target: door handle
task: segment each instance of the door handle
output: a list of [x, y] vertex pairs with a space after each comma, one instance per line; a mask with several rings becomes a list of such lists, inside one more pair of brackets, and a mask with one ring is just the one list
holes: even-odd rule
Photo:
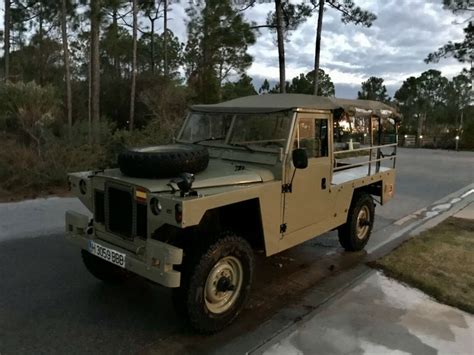
[[326, 189], [326, 178], [322, 178], [321, 181], [321, 189], [324, 190]]

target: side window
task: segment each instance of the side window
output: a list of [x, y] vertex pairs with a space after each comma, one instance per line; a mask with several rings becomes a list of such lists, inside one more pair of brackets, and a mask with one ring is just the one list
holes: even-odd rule
[[298, 128], [296, 139], [294, 144], [295, 148], [302, 148], [306, 150], [309, 158], [328, 157], [328, 120], [326, 119], [300, 118]]

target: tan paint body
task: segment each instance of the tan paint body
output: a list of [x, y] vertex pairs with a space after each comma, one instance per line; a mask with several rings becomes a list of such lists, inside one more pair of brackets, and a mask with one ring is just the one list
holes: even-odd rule
[[[104, 191], [106, 184], [112, 184], [132, 188], [133, 192], [137, 188], [144, 189], [147, 193], [147, 205], [152, 198], [158, 198], [162, 206], [162, 212], [157, 216], [147, 213], [148, 239], [136, 238], [132, 241], [123, 239], [108, 232], [103, 225], [95, 224], [94, 236], [82, 238], [98, 239], [132, 253], [146, 264], [153, 257], [148, 250], [160, 250], [160, 254], [175, 253], [174, 246], [167, 251], [164, 243], [157, 245], [150, 237], [153, 231], [166, 224], [182, 228], [199, 225], [206, 211], [248, 200], [258, 199], [259, 203], [266, 255], [269, 256], [304, 242], [333, 229], [345, 223], [352, 198], [355, 189], [382, 181], [381, 203], [385, 203], [394, 195], [395, 169], [386, 169], [376, 173], [374, 168], [371, 175], [357, 178], [337, 184], [332, 184], [333, 176], [333, 124], [331, 111], [315, 110], [294, 110], [291, 138], [284, 149], [265, 152], [251, 152], [238, 148], [231, 149], [214, 145], [208, 145], [211, 158], [208, 169], [196, 175], [193, 187], [199, 195], [181, 197], [179, 192], [173, 192], [168, 185], [169, 179], [154, 180], [133, 178], [122, 175], [118, 169], [107, 170], [100, 172], [90, 172], [74, 173], [69, 175], [72, 190], [91, 211], [94, 209], [92, 191], [96, 189]], [[296, 171], [291, 193], [282, 193], [282, 185], [290, 182], [294, 169], [291, 158], [292, 144], [298, 132], [296, 128], [299, 120], [307, 118], [328, 119], [328, 157], [310, 158], [308, 168]], [[176, 222], [174, 212], [177, 204], [182, 206], [183, 216], [181, 223]], [[80, 179], [87, 183], [87, 193], [82, 195], [79, 188]], [[144, 272], [135, 272], [149, 278], [149, 264]], [[163, 284], [175, 285], [175, 282], [156, 281]], [[68, 217], [72, 224], [77, 219]], [[286, 225], [286, 230], [281, 229], [281, 225]]]

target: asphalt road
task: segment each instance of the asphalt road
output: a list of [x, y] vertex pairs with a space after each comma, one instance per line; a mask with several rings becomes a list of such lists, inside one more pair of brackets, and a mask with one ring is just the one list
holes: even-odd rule
[[[289, 251], [270, 258], [258, 257], [257, 280], [249, 305], [237, 322], [224, 332], [212, 337], [197, 336], [177, 318], [172, 309], [169, 290], [135, 279], [123, 286], [113, 287], [104, 285], [89, 275], [82, 265], [78, 250], [65, 242], [62, 233], [42, 235], [49, 216], [44, 216], [41, 224], [33, 218], [34, 211], [22, 204], [0, 205], [0, 232], [15, 237], [0, 239], [0, 354], [79, 353], [174, 353], [211, 351], [243, 333], [250, 332], [277, 310], [296, 298], [302, 291], [329, 274], [329, 270], [357, 263], [362, 255], [342, 253], [333, 234], [317, 238]], [[377, 208], [377, 222], [371, 245], [381, 242], [386, 235], [383, 231], [401, 218], [469, 184], [474, 182], [474, 153], [405, 149], [399, 150], [396, 196], [390, 204]], [[16, 225], [21, 233], [12, 232]]]

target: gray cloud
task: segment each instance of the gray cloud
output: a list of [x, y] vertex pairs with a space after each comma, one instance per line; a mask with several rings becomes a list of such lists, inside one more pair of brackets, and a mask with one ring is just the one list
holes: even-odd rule
[[[393, 96], [395, 91], [408, 76], [415, 75], [432, 68], [442, 71], [444, 75], [451, 76], [459, 72], [463, 67], [454, 60], [444, 60], [437, 64], [426, 65], [423, 60], [427, 55], [450, 40], [458, 40], [462, 38], [464, 24], [453, 24], [461, 21], [448, 11], [442, 8], [442, 0], [356, 0], [357, 4], [375, 13], [378, 17], [371, 28], [365, 28], [351, 24], [345, 25], [341, 23], [339, 14], [333, 9], [327, 9], [324, 19], [321, 60], [322, 68], [329, 72], [336, 86], [336, 95], [342, 97], [355, 97], [362, 81], [371, 76], [376, 76], [384, 78], [390, 95]], [[293, 76], [310, 71], [314, 64], [314, 48], [316, 16], [314, 15], [289, 36], [286, 46], [286, 58], [287, 80], [291, 80]], [[266, 77], [272, 85], [278, 81], [278, 57], [275, 33], [267, 29], [258, 30], [257, 43], [248, 50], [254, 56], [254, 63], [248, 72], [253, 78], [257, 90]], [[172, 5], [170, 28], [182, 41], [186, 41], [186, 26], [188, 19], [185, 11], [186, 3], [176, 3]], [[245, 12], [246, 19], [256, 24], [264, 24], [268, 12], [274, 9], [273, 3], [257, 4]]]
[[[371, 28], [365, 28], [351, 24], [345, 25], [341, 23], [339, 14], [333, 9], [326, 9], [324, 20], [321, 59], [322, 66], [331, 76], [336, 85], [336, 95], [343, 97], [355, 97], [361, 82], [371, 76], [378, 76], [384, 78], [391, 96], [407, 76], [416, 75], [433, 67], [449, 77], [461, 71], [462, 66], [453, 59], [444, 60], [437, 64], [426, 65], [423, 60], [427, 55], [450, 40], [456, 41], [462, 38], [464, 24], [455, 24], [454, 21], [463, 22], [461, 18], [455, 16], [449, 11], [442, 8], [442, 0], [354, 0], [359, 5], [374, 12], [378, 17]], [[314, 15], [289, 36], [286, 48], [287, 81], [300, 73], [310, 71], [314, 63], [314, 48], [316, 16]], [[248, 50], [254, 56], [254, 63], [248, 72], [254, 79], [255, 87], [259, 87], [264, 78], [276, 83], [278, 76], [278, 58], [275, 33], [266, 29], [262, 29], [258, 32], [256, 44]], [[171, 30], [184, 42], [187, 40], [186, 27], [188, 19], [185, 10], [188, 2], [172, 3], [169, 24]], [[264, 24], [268, 12], [274, 9], [273, 3], [258, 4], [245, 12], [246, 19], [257, 24]]]
[[[351, 97], [355, 96], [360, 86], [360, 82], [371, 76], [378, 76], [385, 79], [391, 95], [408, 75], [417, 75], [426, 70], [433, 68], [440, 70], [449, 77], [460, 71], [462, 67], [454, 60], [445, 60], [437, 64], [426, 65], [423, 60], [428, 54], [450, 40], [459, 40], [463, 37], [462, 29], [464, 25], [454, 24], [457, 18], [448, 11], [442, 8], [442, 0], [395, 0], [385, 1], [367, 0], [356, 2], [377, 14], [378, 18], [371, 28], [342, 24], [336, 11], [329, 9], [325, 12], [321, 59], [322, 68], [329, 72], [336, 84], [336, 92], [338, 96]], [[292, 33], [286, 45], [287, 80], [299, 72], [308, 72], [314, 65], [314, 43], [316, 16], [314, 16]], [[273, 33], [262, 31], [255, 46], [251, 50], [257, 62], [251, 67], [250, 74], [277, 80], [278, 71], [277, 52]]]

